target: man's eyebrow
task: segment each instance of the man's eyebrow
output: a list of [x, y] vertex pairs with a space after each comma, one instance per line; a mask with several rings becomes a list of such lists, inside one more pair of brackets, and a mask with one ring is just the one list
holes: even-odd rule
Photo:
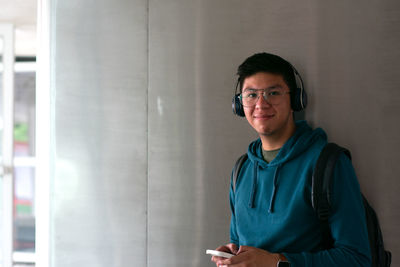
[[260, 89], [249, 87], [244, 89], [243, 91], [251, 91], [266, 90], [278, 89], [282, 89], [282, 86], [278, 84], [274, 85], [273, 85], [266, 88], [260, 88]]

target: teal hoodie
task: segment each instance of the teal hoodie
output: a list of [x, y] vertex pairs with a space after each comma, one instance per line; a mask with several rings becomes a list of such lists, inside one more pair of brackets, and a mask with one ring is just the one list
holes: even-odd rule
[[349, 158], [343, 154], [339, 158], [334, 171], [332, 194], [332, 209], [329, 221], [334, 243], [334, 248], [327, 250], [321, 250], [321, 234], [319, 221], [311, 203], [311, 178], [318, 156], [327, 142], [326, 133], [320, 128], [312, 130], [305, 121], [298, 121], [296, 125], [296, 130], [294, 134], [284, 145], [275, 159], [268, 163], [263, 160], [261, 139], [251, 143], [248, 149], [248, 159], [244, 163], [237, 178], [235, 193], [231, 187], [230, 193], [231, 221], [230, 237], [232, 243], [260, 248], [276, 253], [282, 253], [290, 260], [292, 267], [303, 266], [311, 267], [316, 266], [328, 267], [333, 266], [371, 266], [369, 244], [364, 211], [359, 185], [353, 168]]

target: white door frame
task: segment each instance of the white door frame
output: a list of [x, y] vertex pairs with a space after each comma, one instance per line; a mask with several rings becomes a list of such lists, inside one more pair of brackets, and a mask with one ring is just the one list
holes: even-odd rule
[[51, 27], [50, 22], [51, 0], [38, 0], [37, 30], [36, 83], [36, 159], [35, 189], [36, 235], [35, 241], [36, 257], [36, 266], [45, 267], [49, 267], [51, 262], [50, 245], [50, 178], [52, 173], [51, 160], [51, 148], [52, 138], [51, 133], [52, 129], [51, 124], [53, 114], [52, 110], [51, 79], [51, 40], [50, 31]]

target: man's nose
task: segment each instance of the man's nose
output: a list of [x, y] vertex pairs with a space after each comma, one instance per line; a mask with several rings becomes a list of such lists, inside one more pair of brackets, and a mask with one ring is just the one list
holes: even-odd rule
[[264, 98], [264, 94], [263, 92], [259, 94], [258, 97], [256, 104], [256, 107], [262, 107], [267, 105], [270, 106], [270, 102], [269, 104], [268, 101]]

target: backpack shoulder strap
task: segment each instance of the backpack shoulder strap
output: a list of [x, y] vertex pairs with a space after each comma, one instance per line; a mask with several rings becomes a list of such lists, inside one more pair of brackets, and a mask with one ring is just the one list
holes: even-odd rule
[[245, 154], [241, 155], [236, 162], [234, 166], [233, 172], [232, 181], [233, 192], [235, 192], [238, 175], [243, 164], [246, 160], [247, 160], [248, 156], [246, 152]]
[[370, 205], [364, 195], [362, 195], [363, 202], [365, 210], [367, 225], [368, 234], [370, 247], [371, 251], [372, 261], [372, 266], [390, 267], [391, 263], [391, 252], [386, 250], [384, 246], [383, 237], [381, 229], [377, 215], [374, 209]]
[[343, 152], [351, 158], [350, 152], [346, 149], [341, 147], [334, 143], [328, 143], [321, 152], [318, 159], [312, 176], [312, 205], [320, 221], [322, 236], [323, 236], [322, 243], [323, 247], [328, 248], [332, 246], [333, 242], [330, 231], [329, 222], [331, 203], [331, 192], [333, 172], [339, 155]]

